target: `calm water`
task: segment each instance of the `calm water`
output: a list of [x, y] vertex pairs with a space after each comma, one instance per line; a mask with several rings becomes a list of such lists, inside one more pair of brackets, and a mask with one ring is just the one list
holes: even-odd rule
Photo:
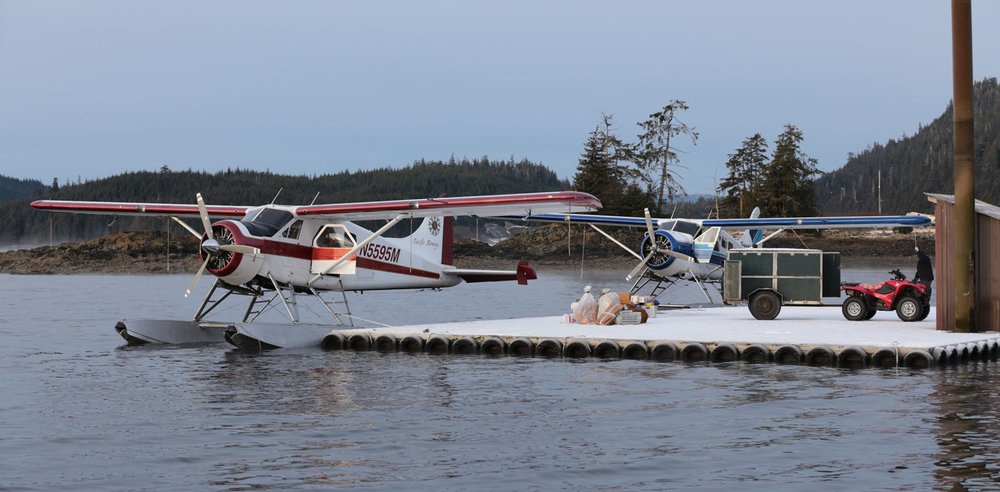
[[[561, 360], [283, 350], [247, 355], [223, 345], [192, 347], [123, 347], [112, 326], [121, 317], [191, 317], [200, 301], [182, 298], [189, 276], [0, 276], [0, 397], [0, 490], [228, 490], [356, 487], [378, 489], [614, 489], [618, 490], [815, 488], [818, 482], [832, 489], [991, 489], [1000, 477], [1000, 364], [970, 364], [936, 371], [862, 370], [764, 365], [655, 363], [620, 360]], [[621, 289], [620, 272], [591, 272], [581, 281], [579, 271], [541, 272], [542, 279], [529, 285], [465, 285], [439, 292], [368, 293], [350, 298], [356, 314], [391, 323], [561, 314], [585, 283]], [[885, 277], [881, 267], [845, 271], [845, 278], [869, 281]], [[196, 295], [204, 295], [209, 284], [204, 280]]]

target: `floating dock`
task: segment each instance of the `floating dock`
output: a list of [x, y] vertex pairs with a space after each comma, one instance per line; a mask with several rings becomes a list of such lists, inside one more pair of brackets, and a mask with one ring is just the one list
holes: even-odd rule
[[718, 363], [725, 362], [800, 364], [854, 368], [873, 367], [902, 367], [923, 368], [972, 361], [996, 360], [1000, 352], [1000, 332], [956, 333], [936, 330], [935, 312], [921, 322], [902, 322], [891, 311], [879, 312], [870, 321], [847, 321], [838, 306], [786, 306], [775, 320], [756, 320], [745, 306], [731, 306], [677, 309], [662, 309], [646, 323], [630, 325], [599, 325], [563, 323], [559, 316], [532, 318], [475, 321], [374, 328], [332, 329], [327, 325], [283, 325], [283, 329], [266, 324], [228, 324], [226, 339], [244, 349], [313, 346], [319, 345], [327, 349], [339, 349], [578, 358], [586, 357]]

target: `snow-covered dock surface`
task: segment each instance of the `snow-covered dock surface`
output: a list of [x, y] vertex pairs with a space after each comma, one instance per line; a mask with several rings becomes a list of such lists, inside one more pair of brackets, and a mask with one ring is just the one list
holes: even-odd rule
[[590, 356], [644, 359], [724, 362], [728, 361], [794, 363], [851, 367], [908, 365], [915, 368], [974, 360], [996, 360], [1000, 353], [1000, 332], [956, 333], [936, 330], [934, 311], [922, 322], [903, 322], [892, 312], [879, 312], [870, 321], [849, 321], [842, 317], [840, 306], [784, 306], [776, 320], [756, 320], [745, 306], [702, 307], [662, 309], [646, 323], [630, 325], [598, 325], [563, 323], [561, 316], [471, 321], [368, 328], [332, 328], [327, 325], [240, 323], [230, 325], [229, 332], [238, 334], [229, 341], [246, 349], [317, 346], [363, 350], [392, 350], [413, 351], [580, 357]]
[[933, 309], [926, 320], [918, 322], [902, 322], [893, 311], [880, 312], [870, 321], [848, 321], [841, 314], [840, 306], [784, 306], [777, 319], [766, 321], [755, 319], [745, 306], [716, 307], [661, 310], [646, 323], [634, 325], [600, 325], [561, 323], [559, 316], [530, 318], [473, 321], [377, 328], [370, 330], [374, 333], [425, 333], [447, 335], [573, 339], [658, 340], [722, 343], [779, 345], [785, 344], [878, 347], [902, 347], [927, 350], [933, 347], [989, 340], [1000, 336], [998, 332], [974, 333], [956, 333], [936, 330], [935, 315]]

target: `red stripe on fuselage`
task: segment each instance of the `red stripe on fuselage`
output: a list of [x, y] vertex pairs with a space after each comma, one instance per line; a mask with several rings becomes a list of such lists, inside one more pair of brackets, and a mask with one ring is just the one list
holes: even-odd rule
[[439, 279], [441, 275], [438, 273], [383, 262], [362, 257], [359, 257], [357, 261], [357, 267], [372, 270], [419, 277], [435, 279]]
[[[352, 248], [312, 248], [312, 260], [328, 261], [341, 259]], [[351, 259], [357, 260], [356, 253]]]

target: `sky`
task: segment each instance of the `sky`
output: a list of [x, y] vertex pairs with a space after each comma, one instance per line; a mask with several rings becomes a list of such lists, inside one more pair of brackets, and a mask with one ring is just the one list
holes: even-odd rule
[[[639, 123], [674, 99], [686, 101], [690, 109], [679, 118], [700, 133], [697, 143], [681, 142], [680, 182], [689, 194], [709, 193], [726, 174], [725, 162], [747, 137], [760, 132], [771, 145], [788, 122], [803, 131], [802, 150], [825, 172], [843, 167], [849, 153], [914, 133], [943, 112], [952, 96], [951, 14], [948, 0], [738, 1], [307, 1], [0, 1], [0, 174], [48, 183], [96, 179], [134, 170], [191, 169], [213, 172], [235, 167], [307, 175], [407, 166], [414, 161], [456, 158], [527, 159], [547, 166], [571, 181], [586, 140], [604, 114], [613, 115], [617, 135], [635, 142]], [[1000, 2], [977, 0], [972, 3], [974, 79], [1000, 76]]]

